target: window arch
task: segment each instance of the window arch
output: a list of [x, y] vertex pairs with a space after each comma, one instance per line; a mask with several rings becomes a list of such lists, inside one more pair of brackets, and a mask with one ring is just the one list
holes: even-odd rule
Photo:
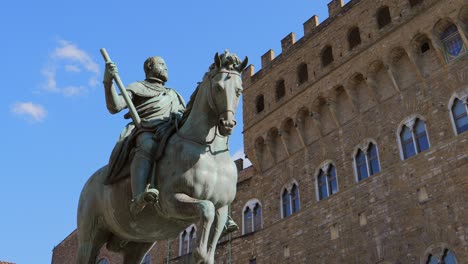
[[427, 150], [430, 146], [429, 140], [428, 136], [425, 121], [417, 117], [413, 117], [407, 120], [400, 128], [398, 138], [399, 138], [402, 160], [407, 159], [423, 151]]
[[333, 51], [331, 46], [329, 45], [323, 49], [321, 56], [322, 64], [323, 68], [324, 67], [332, 63], [334, 59], [333, 56]]
[[297, 69], [297, 75], [298, 85], [300, 85], [308, 81], [308, 71], [307, 64], [305, 63], [303, 63], [299, 65]]
[[262, 228], [262, 206], [260, 202], [256, 199], [251, 199], [253, 200], [248, 201], [244, 207], [243, 212], [243, 234], [246, 234], [258, 231]]
[[384, 6], [380, 8], [379, 9], [376, 15], [378, 27], [380, 29], [391, 23], [391, 18], [390, 11], [388, 7], [389, 6]]
[[349, 49], [351, 50], [355, 47], [361, 44], [360, 31], [358, 27], [355, 27], [351, 28], [348, 34], [348, 39]]
[[445, 58], [447, 62], [453, 61], [455, 59], [466, 53], [466, 48], [461, 37], [456, 25], [450, 22], [445, 22], [447, 23], [440, 33], [439, 38], [442, 44]]
[[377, 146], [374, 142], [370, 142], [359, 148], [354, 156], [354, 160], [356, 177], [356, 181], [360, 181], [376, 173], [380, 172], [380, 166], [378, 154]]
[[99, 264], [109, 264], [110, 263], [107, 258], [102, 258], [96, 263]]
[[322, 200], [338, 192], [338, 184], [337, 179], [336, 170], [335, 166], [331, 163], [327, 163], [319, 169], [316, 175], [316, 179], [317, 195], [318, 200]]
[[459, 263], [457, 262], [455, 254], [450, 250], [447, 248], [445, 248], [441, 256], [437, 256], [440, 254], [429, 254], [426, 259], [425, 264], [436, 264], [440, 263], [449, 264], [455, 264]]
[[180, 243], [179, 250], [179, 256], [185, 255], [190, 253], [195, 249], [196, 245], [196, 228], [194, 224], [192, 224], [182, 232], [179, 239]]
[[264, 96], [265, 95], [261, 94], [257, 96], [255, 100], [256, 112], [259, 113], [263, 111], [264, 109]]
[[276, 86], [275, 93], [277, 102], [278, 101], [285, 96], [286, 89], [285, 86], [285, 81], [283, 79], [276, 81]]
[[140, 263], [143, 264], [151, 264], [151, 256], [148, 252], [143, 259], [144, 260]]
[[300, 200], [298, 184], [294, 182], [289, 188], [284, 187], [281, 193], [281, 208], [282, 218], [285, 218], [295, 213], [300, 211]]
[[452, 123], [454, 127], [455, 132], [457, 135], [464, 132], [468, 130], [468, 96], [461, 98], [455, 97], [450, 106], [451, 117]]

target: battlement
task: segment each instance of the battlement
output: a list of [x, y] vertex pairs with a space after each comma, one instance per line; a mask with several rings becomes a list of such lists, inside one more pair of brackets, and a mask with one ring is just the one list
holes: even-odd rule
[[261, 64], [262, 68], [256, 73], [252, 71], [246, 71], [243, 73], [245, 81], [249, 82], [249, 79], [256, 76], [258, 74], [264, 69], [268, 68], [278, 57], [292, 49], [295, 45], [300, 44], [309, 38], [317, 34], [322, 31], [335, 20], [336, 16], [341, 15], [351, 9], [351, 8], [362, 0], [352, 0], [344, 6], [344, 0], [332, 0], [328, 5], [329, 16], [326, 20], [319, 24], [319, 18], [317, 15], [313, 15], [310, 19], [303, 23], [303, 31], [304, 35], [300, 40], [296, 42], [296, 34], [292, 32], [283, 38], [281, 42], [282, 53], [275, 57], [275, 52], [271, 49], [266, 52], [261, 58]]

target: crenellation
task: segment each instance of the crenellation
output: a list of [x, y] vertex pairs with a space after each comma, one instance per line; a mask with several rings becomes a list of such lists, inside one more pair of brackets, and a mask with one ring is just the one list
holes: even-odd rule
[[249, 83], [249, 82], [251, 78], [254, 74], [255, 72], [254, 65], [251, 64], [245, 68], [242, 74], [242, 79], [244, 83]]
[[328, 3], [329, 17], [333, 17], [340, 13], [342, 10], [343, 5], [344, 7], [344, 0], [332, 0], [332, 1]]
[[281, 40], [282, 52], [283, 53], [287, 51], [291, 46], [295, 44], [296, 40], [295, 33], [293, 32], [292, 32], [286, 36], [286, 37]]
[[304, 36], [309, 35], [315, 28], [319, 26], [319, 18], [317, 15], [313, 15], [311, 18], [304, 23], [303, 24], [304, 32]]
[[271, 49], [270, 49], [263, 55], [262, 55], [261, 59], [262, 69], [263, 69], [267, 68], [274, 59], [275, 55], [274, 56], [274, 51]]

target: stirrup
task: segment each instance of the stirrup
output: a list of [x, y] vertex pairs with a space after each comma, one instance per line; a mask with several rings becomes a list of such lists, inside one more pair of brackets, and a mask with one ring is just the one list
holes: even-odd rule
[[130, 212], [134, 215], [136, 216], [138, 214], [145, 208], [147, 204], [153, 204], [157, 203], [159, 195], [159, 191], [157, 189], [153, 188], [149, 188], [150, 184], [149, 186], [148, 184], [144, 192], [139, 194], [135, 198], [131, 200], [130, 208]]

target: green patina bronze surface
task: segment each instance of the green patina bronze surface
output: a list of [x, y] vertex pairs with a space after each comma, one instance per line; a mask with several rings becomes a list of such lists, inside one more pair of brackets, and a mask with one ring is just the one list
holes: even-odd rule
[[[126, 264], [138, 264], [156, 241], [177, 237], [179, 233], [192, 223], [196, 223], [198, 245], [193, 254], [194, 263], [214, 263], [214, 255], [217, 243], [228, 219], [228, 207], [236, 195], [237, 169], [229, 154], [228, 139], [236, 123], [234, 117], [242, 87], [241, 73], [247, 62], [246, 58], [242, 63], [236, 55], [226, 52], [221, 55], [216, 54], [214, 62], [191, 97], [186, 109], [183, 100], [175, 91], [164, 86], [167, 79], [167, 71], [164, 61], [158, 57], [145, 61], [146, 80], [129, 85], [126, 90], [140, 121], [132, 122], [124, 129], [111, 157], [109, 165], [102, 168], [92, 175], [82, 190], [78, 210], [78, 230], [79, 250], [78, 263], [94, 263], [101, 247], [106, 243], [109, 250], [122, 253]], [[112, 114], [128, 107], [122, 95], [118, 95], [112, 85], [112, 79], [119, 79], [116, 65], [107, 61], [104, 82], [107, 106]], [[167, 141], [163, 154], [155, 164], [154, 159], [160, 145]]]

